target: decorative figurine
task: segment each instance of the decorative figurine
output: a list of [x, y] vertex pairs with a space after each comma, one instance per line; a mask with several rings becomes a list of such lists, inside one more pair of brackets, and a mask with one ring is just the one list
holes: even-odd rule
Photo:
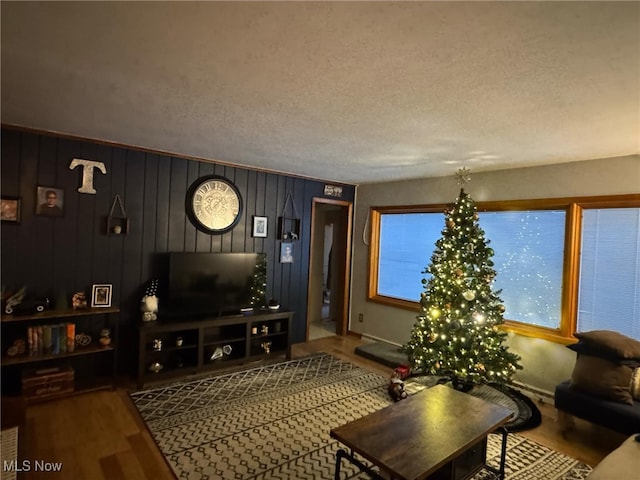
[[154, 278], [150, 283], [146, 290], [144, 295], [141, 301], [141, 306], [142, 318], [143, 322], [153, 321], [157, 320], [158, 304], [159, 301], [156, 295], [158, 286], [158, 280]]
[[77, 292], [73, 294], [72, 299], [72, 307], [74, 310], [87, 308], [87, 301], [85, 292]]
[[101, 330], [100, 335], [99, 344], [105, 347], [110, 345], [111, 341], [110, 334], [110, 330], [105, 328]]
[[158, 373], [164, 368], [162, 364], [158, 362], [154, 362], [149, 366], [149, 370], [154, 373]]

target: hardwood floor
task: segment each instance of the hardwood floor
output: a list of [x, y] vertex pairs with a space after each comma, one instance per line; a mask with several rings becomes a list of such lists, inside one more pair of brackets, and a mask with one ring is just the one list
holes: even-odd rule
[[[19, 473], [18, 478], [26, 480], [44, 478], [71, 478], [100, 480], [125, 479], [170, 479], [175, 478], [128, 397], [126, 388], [81, 394], [58, 400], [28, 406], [26, 413], [26, 424], [21, 433], [21, 460], [31, 460], [32, 471]], [[592, 465], [596, 464], [609, 452], [621, 443], [624, 437], [580, 421], [576, 421], [576, 429], [566, 438], [562, 437], [552, 406], [540, 405], [543, 421], [541, 427], [521, 433], [540, 443]], [[332, 336], [293, 346], [293, 357], [298, 358], [315, 352], [324, 351], [387, 377], [392, 373], [389, 368], [354, 354], [354, 348], [363, 342], [355, 336], [344, 337]], [[33, 471], [35, 460], [50, 462], [62, 462], [62, 471], [58, 473]]]

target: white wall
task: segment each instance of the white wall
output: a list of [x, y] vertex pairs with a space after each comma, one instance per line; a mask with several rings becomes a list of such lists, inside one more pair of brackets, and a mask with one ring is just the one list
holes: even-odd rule
[[[363, 235], [368, 239], [367, 219], [370, 206], [409, 205], [454, 202], [460, 188], [456, 183], [455, 176], [361, 185], [357, 190], [354, 232], [353, 272], [350, 327], [351, 331], [396, 344], [403, 344], [408, 340], [416, 316], [413, 312], [367, 301], [368, 249], [363, 240]], [[584, 161], [538, 167], [522, 168], [472, 174], [472, 182], [464, 188], [477, 202], [485, 201], [609, 195], [640, 193], [640, 155]], [[515, 380], [551, 393], [557, 383], [570, 377], [576, 355], [562, 345], [543, 340], [511, 334], [507, 340], [511, 349], [522, 357], [523, 370], [517, 373]], [[424, 252], [424, 265], [428, 265], [432, 252]], [[364, 322], [358, 322], [358, 314], [364, 314]]]

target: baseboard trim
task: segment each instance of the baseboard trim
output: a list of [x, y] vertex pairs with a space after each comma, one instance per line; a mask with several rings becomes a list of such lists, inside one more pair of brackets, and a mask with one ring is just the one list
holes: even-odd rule
[[522, 393], [535, 398], [539, 402], [551, 405], [555, 404], [554, 403], [554, 394], [551, 392], [546, 390], [531, 386], [531, 385], [516, 381], [512, 381], [510, 385]]
[[378, 342], [389, 344], [397, 347], [401, 347], [403, 345], [398, 343], [387, 341], [389, 340], [384, 339], [364, 333], [360, 335], [363, 340], [368, 340]]

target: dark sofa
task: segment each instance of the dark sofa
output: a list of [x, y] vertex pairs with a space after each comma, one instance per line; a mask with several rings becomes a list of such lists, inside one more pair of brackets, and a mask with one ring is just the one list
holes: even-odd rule
[[570, 388], [570, 381], [566, 381], [557, 385], [555, 389], [555, 408], [560, 411], [627, 435], [640, 433], [640, 401], [635, 401], [630, 405], [597, 397], [575, 389]]

